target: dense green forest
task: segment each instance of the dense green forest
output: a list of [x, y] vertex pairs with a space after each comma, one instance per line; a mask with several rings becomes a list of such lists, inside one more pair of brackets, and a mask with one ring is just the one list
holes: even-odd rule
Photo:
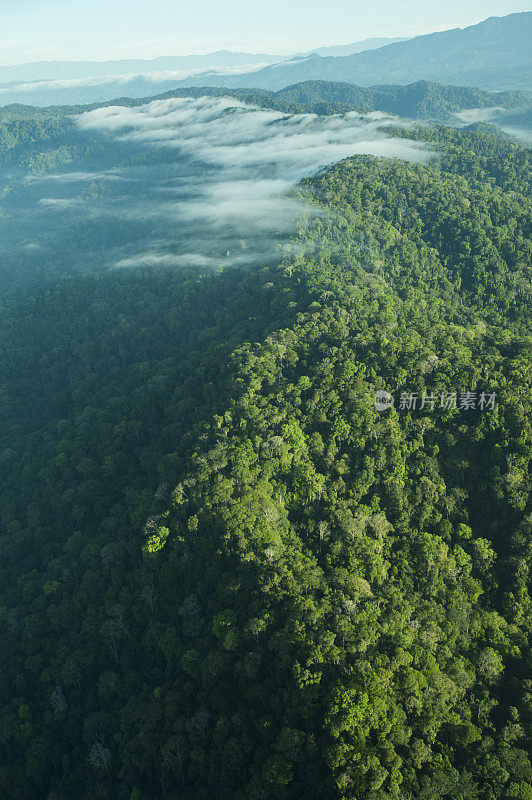
[[[68, 275], [11, 297], [0, 313], [0, 622], [0, 795], [19, 800], [408, 800], [532, 800], [532, 673], [530, 584], [532, 511], [530, 493], [532, 293], [530, 151], [485, 129], [420, 128], [398, 128], [394, 135], [425, 142], [440, 156], [424, 165], [367, 156], [351, 157], [304, 181], [293, 191], [305, 208], [289, 254], [280, 262], [200, 274], [197, 269], [130, 269]], [[394, 407], [377, 410], [375, 392], [392, 393]], [[68, 123], [51, 115], [50, 131]]]

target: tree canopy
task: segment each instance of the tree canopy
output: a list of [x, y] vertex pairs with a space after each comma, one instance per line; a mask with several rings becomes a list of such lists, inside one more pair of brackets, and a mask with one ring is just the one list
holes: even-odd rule
[[[28, 291], [1, 310], [0, 589], [0, 784], [2, 796], [31, 800], [163, 800], [401, 800], [531, 800], [532, 768], [529, 758], [532, 703], [530, 569], [531, 315], [530, 152], [488, 133], [439, 127], [403, 133], [424, 140], [440, 155], [426, 166], [359, 155], [340, 162], [296, 187], [309, 210], [283, 263], [201, 275], [195, 269], [110, 271], [63, 277], [52, 286]], [[396, 404], [382, 411], [374, 405], [377, 390], [393, 395]], [[420, 400], [401, 405], [401, 395]]]

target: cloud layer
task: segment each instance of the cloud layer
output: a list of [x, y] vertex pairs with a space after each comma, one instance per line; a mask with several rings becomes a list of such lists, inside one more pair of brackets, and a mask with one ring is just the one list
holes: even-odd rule
[[212, 75], [227, 76], [252, 73], [267, 65], [266, 63], [254, 63], [223, 66], [207, 66], [178, 69], [157, 70], [139, 73], [94, 75], [82, 77], [12, 81], [0, 84], [0, 100], [1, 104], [20, 103], [41, 106], [79, 104], [111, 100], [123, 96], [139, 98], [160, 94], [175, 87], [177, 83], [186, 79]]
[[510, 110], [500, 107], [489, 107], [487, 108], [477, 108], [464, 110], [460, 112], [455, 112], [455, 116], [462, 120], [465, 124], [470, 124], [480, 122], [486, 122], [495, 124], [505, 132], [514, 137], [527, 146], [532, 145], [532, 131], [523, 120], [521, 125], [513, 123], [514, 114], [518, 116], [520, 111]]
[[[353, 113], [342, 116], [288, 115], [243, 104], [231, 97], [159, 100], [136, 108], [118, 106], [98, 109], [72, 118], [75, 129], [66, 143], [51, 150], [55, 171], [9, 171], [2, 177], [11, 190], [3, 196], [2, 213], [5, 249], [10, 247], [13, 264], [19, 256], [36, 271], [49, 271], [50, 253], [55, 252], [55, 264], [60, 272], [111, 267], [188, 267], [202, 271], [228, 265], [240, 266], [280, 262], [302, 217], [325, 212], [296, 198], [291, 190], [299, 180], [332, 163], [358, 153], [423, 161], [432, 155], [418, 143], [387, 136], [386, 125], [401, 123], [397, 118], [378, 113], [363, 116]], [[27, 231], [31, 230], [33, 247], [29, 250]]]
[[[134, 108], [116, 106], [99, 109], [84, 114], [76, 120], [82, 130], [106, 132], [120, 142], [156, 151], [165, 150], [167, 163], [166, 178], [157, 182], [158, 201], [148, 207], [131, 205], [127, 213], [143, 216], [154, 214], [204, 227], [203, 238], [194, 243], [198, 249], [196, 262], [212, 257], [212, 247], [205, 253], [205, 244], [223, 232], [238, 240], [251, 238], [260, 252], [265, 252], [264, 237], [292, 233], [302, 206], [288, 196], [288, 190], [302, 178], [316, 172], [320, 168], [355, 154], [397, 157], [419, 162], [425, 161], [431, 154], [419, 144], [408, 140], [390, 138], [381, 128], [398, 120], [377, 112], [364, 116], [354, 113], [338, 116], [321, 117], [310, 114], [288, 115], [247, 105], [233, 98], [180, 98], [158, 101]], [[156, 252], [152, 263], [162, 263], [163, 254]], [[145, 263], [148, 256], [145, 252], [140, 256]]]

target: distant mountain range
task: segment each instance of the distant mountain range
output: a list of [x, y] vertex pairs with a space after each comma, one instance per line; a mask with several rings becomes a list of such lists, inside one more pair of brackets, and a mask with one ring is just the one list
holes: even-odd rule
[[[26, 81], [32, 82], [42, 80], [71, 80], [95, 77], [150, 74], [158, 72], [196, 70], [213, 70], [217, 68], [241, 67], [248, 68], [253, 65], [262, 66], [307, 57], [310, 52], [286, 56], [261, 53], [257, 54], [222, 50], [202, 55], [166, 56], [150, 59], [137, 59], [94, 61], [49, 61], [33, 62], [10, 66], [0, 66], [0, 83], [8, 83]], [[322, 56], [344, 56], [369, 50], [405, 40], [404, 38], [371, 38], [349, 44], [317, 48], [311, 52]]]
[[503, 90], [532, 89], [532, 11], [485, 20], [473, 26], [420, 36], [405, 40], [368, 39], [348, 45], [320, 48], [309, 54], [298, 54], [279, 63], [279, 56], [264, 54], [234, 53], [226, 50], [201, 56], [165, 56], [151, 61], [137, 60], [97, 62], [45, 62], [0, 68], [0, 106], [15, 103], [44, 106], [102, 102], [118, 97], [142, 98], [184, 87], [213, 87], [266, 89], [272, 91], [311, 81], [339, 82], [363, 87], [378, 86], [382, 95], [382, 86], [427, 83], [476, 86], [486, 90]]
[[51, 61], [33, 62], [10, 66], [0, 66], [0, 82], [4, 83], [25, 81], [52, 80], [72, 80], [93, 77], [98, 77], [141, 74], [173, 70], [202, 70], [233, 67], [272, 64], [284, 61], [286, 57], [269, 54], [254, 54], [222, 50], [203, 55], [173, 56], [164, 56], [150, 60], [144, 59], [111, 60], [103, 61]]
[[[268, 66], [251, 74], [235, 76], [223, 81], [224, 85], [262, 88], [277, 90], [293, 84], [309, 80], [343, 81], [364, 86], [379, 84], [405, 84], [421, 80], [436, 81], [444, 83], [479, 86], [486, 89], [532, 88], [532, 11], [491, 18], [473, 26], [420, 36], [376, 49], [349, 55], [321, 57], [314, 53], [308, 59]], [[215, 85], [220, 83], [222, 77], [210, 76], [208, 83]], [[186, 82], [190, 85], [198, 84], [198, 79], [189, 78]]]
[[315, 49], [311, 52], [323, 57], [336, 56], [345, 56], [378, 48], [399, 42], [406, 41], [412, 37], [399, 37], [395, 38], [369, 38], [356, 43], [345, 45], [323, 47]]

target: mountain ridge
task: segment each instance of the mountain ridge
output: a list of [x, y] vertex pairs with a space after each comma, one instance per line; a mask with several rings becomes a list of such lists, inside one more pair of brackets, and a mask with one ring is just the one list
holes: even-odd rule
[[[340, 80], [365, 86], [378, 83], [409, 83], [419, 80], [434, 80], [444, 83], [476, 84], [486, 89], [521, 88], [532, 88], [530, 45], [532, 34], [532, 12], [522, 12], [501, 17], [492, 17], [476, 25], [418, 36], [405, 42], [393, 43], [377, 49], [348, 56], [316, 58], [290, 66], [277, 64], [274, 68], [266, 67], [251, 74], [230, 78], [228, 85], [232, 86], [277, 89], [306, 80]], [[188, 85], [197, 85], [197, 81], [187, 79]], [[495, 69], [502, 73], [502, 78], [498, 79]], [[215, 76], [208, 82], [217, 82]]]
[[527, 90], [491, 92], [474, 87], [460, 86], [447, 86], [436, 82], [420, 81], [405, 85], [380, 85], [365, 87], [344, 82], [306, 81], [289, 86], [277, 91], [246, 89], [234, 89], [227, 87], [185, 87], [142, 98], [121, 97], [99, 103], [57, 106], [37, 107], [20, 104], [11, 104], [0, 109], [0, 122], [32, 117], [75, 114], [113, 105], [137, 106], [174, 97], [229, 96], [245, 102], [289, 113], [315, 113], [321, 116], [337, 113], [380, 111], [410, 118], [449, 122], [458, 121], [454, 114], [465, 110], [499, 107], [507, 111], [521, 112], [532, 108], [532, 93]]
[[81, 60], [43, 60], [10, 65], [0, 65], [0, 83], [15, 83], [19, 81], [58, 80], [65, 78], [71, 79], [115, 74], [120, 75], [140, 73], [158, 69], [169, 70], [185, 67], [201, 67], [210, 68], [221, 66], [279, 63], [309, 56], [314, 53], [320, 56], [360, 52], [405, 40], [405, 37], [373, 37], [347, 44], [318, 47], [308, 51], [284, 55], [265, 53], [252, 53], [241, 51], [234, 51], [224, 48], [204, 54], [174, 55], [159, 56], [151, 59], [142, 58]]

